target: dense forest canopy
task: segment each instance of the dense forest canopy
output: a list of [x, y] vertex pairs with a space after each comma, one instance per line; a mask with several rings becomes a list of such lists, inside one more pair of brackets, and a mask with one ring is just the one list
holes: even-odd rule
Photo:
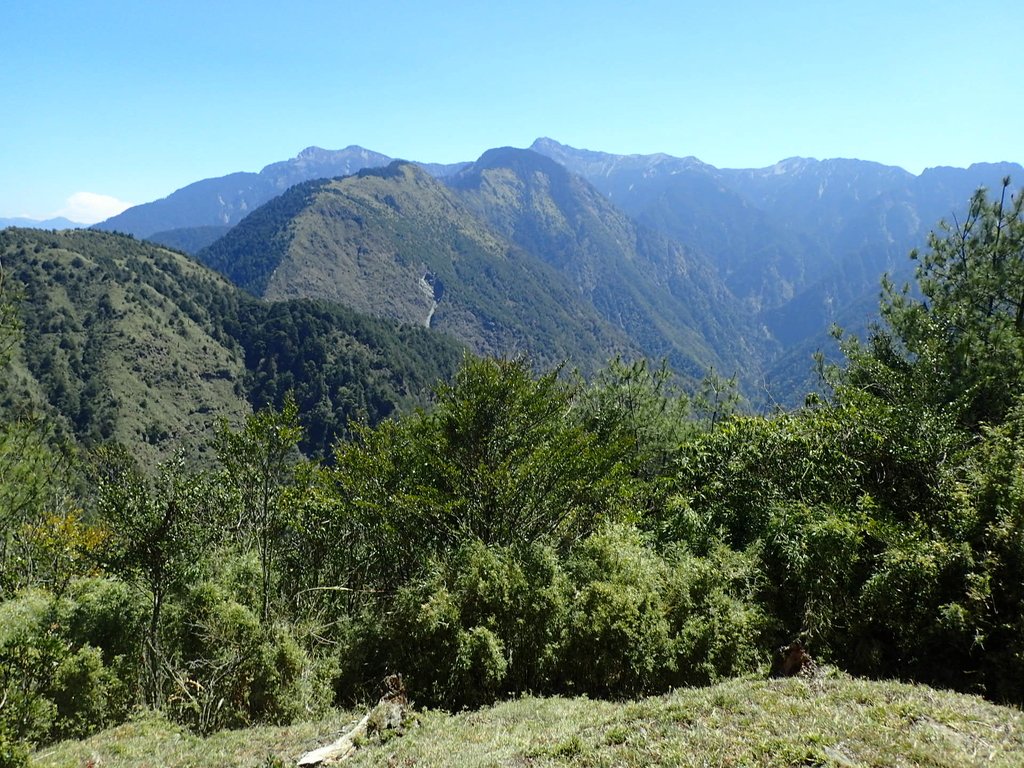
[[[777, 646], [799, 637], [816, 658], [862, 675], [914, 679], [1020, 704], [1024, 687], [1024, 357], [1024, 226], [1021, 197], [977, 193], [965, 220], [940, 227], [918, 259], [916, 289], [885, 284], [881, 323], [866, 339], [844, 338], [845, 365], [822, 368], [831, 390], [796, 411], [759, 416], [736, 413], [718, 383], [710, 382], [702, 399], [677, 392], [666, 369], [615, 360], [589, 383], [557, 370], [536, 374], [526, 361], [466, 358], [450, 383], [438, 385], [432, 406], [348, 430], [325, 462], [304, 457], [300, 397], [277, 391], [241, 423], [219, 422], [207, 467], [180, 456], [147, 473], [124, 448], [104, 441], [77, 457], [55, 451], [45, 423], [27, 414], [0, 424], [0, 763], [19, 764], [28, 746], [86, 734], [126, 718], [141, 703], [199, 731], [304, 718], [337, 702], [373, 698], [384, 675], [399, 672], [418, 703], [458, 709], [525, 692], [628, 696], [764, 669]], [[4, 282], [2, 332], [14, 334], [11, 284]]]

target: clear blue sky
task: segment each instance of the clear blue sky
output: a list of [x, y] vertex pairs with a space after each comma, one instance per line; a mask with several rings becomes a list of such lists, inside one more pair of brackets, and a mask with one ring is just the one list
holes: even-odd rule
[[526, 146], [541, 135], [575, 146], [612, 152], [693, 155], [720, 167], [760, 167], [790, 156], [863, 158], [921, 171], [924, 167], [1004, 160], [1024, 162], [1024, 2], [917, 0], [802, 2], [537, 2], [533, 0], [457, 2], [323, 2], [87, 0], [11, 0], [0, 12], [0, 94], [0, 217], [24, 215], [40, 218], [62, 211], [98, 219], [104, 195], [132, 204], [156, 199], [201, 178], [260, 168], [312, 145], [333, 149], [356, 144], [400, 158], [444, 162], [472, 159], [494, 145]]

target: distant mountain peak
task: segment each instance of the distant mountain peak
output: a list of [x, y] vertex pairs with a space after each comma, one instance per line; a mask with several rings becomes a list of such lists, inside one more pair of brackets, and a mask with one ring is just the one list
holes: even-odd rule
[[395, 159], [385, 166], [375, 166], [362, 168], [355, 175], [360, 178], [377, 177], [384, 179], [391, 179], [402, 178], [419, 180], [433, 178], [421, 166], [414, 162], [401, 159]]
[[485, 151], [471, 167], [487, 168], [508, 167], [518, 171], [530, 171], [539, 170], [551, 175], [563, 175], [567, 173], [565, 167], [551, 158], [530, 149], [525, 149], [509, 147], [502, 147]]
[[351, 145], [339, 150], [329, 150], [314, 145], [304, 148], [295, 158], [266, 165], [260, 172], [260, 176], [275, 176], [282, 177], [291, 184], [310, 178], [309, 173], [332, 177], [351, 174], [364, 167], [386, 165], [391, 161], [390, 157], [356, 145]]
[[35, 229], [57, 229], [55, 230], [86, 228], [87, 224], [72, 221], [64, 217], [59, 217], [42, 220], [35, 219], [27, 217], [15, 217], [11, 218], [0, 218], [0, 229], [7, 227], [15, 227]]
[[306, 160], [329, 161], [345, 156], [381, 156], [380, 154], [367, 149], [358, 145], [349, 145], [343, 149], [335, 150], [329, 150], [313, 145], [311, 145], [300, 151], [294, 160]]
[[808, 168], [821, 162], [815, 158], [810, 158], [795, 156], [781, 160], [770, 166], [763, 169], [768, 175], [777, 175], [798, 173]]
[[626, 168], [642, 170], [645, 176], [661, 174], [672, 174], [687, 170], [715, 171], [714, 167], [705, 163], [695, 156], [678, 157], [665, 153], [620, 155], [598, 151], [577, 148], [563, 144], [549, 138], [539, 138], [531, 145], [530, 149], [551, 159], [586, 177], [591, 178], [595, 175], [608, 175]]

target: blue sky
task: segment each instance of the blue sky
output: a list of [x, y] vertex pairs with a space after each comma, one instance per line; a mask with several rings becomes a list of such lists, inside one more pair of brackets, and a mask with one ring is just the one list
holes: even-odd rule
[[309, 144], [336, 150], [353, 143], [400, 158], [441, 162], [474, 159], [490, 146], [527, 146], [539, 136], [606, 152], [691, 154], [720, 167], [761, 167], [790, 156], [862, 158], [919, 171], [928, 166], [1004, 160], [1024, 163], [1024, 3], [991, 1], [723, 2], [465, 2], [191, 2], [11, 0], [0, 12], [0, 88], [5, 106], [0, 122], [0, 217], [66, 214], [84, 221], [103, 219], [121, 205], [158, 199], [191, 182], [292, 157]]

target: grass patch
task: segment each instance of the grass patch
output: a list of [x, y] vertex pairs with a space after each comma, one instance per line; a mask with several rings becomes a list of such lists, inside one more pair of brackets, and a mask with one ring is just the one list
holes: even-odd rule
[[[832, 673], [820, 679], [761, 680], [739, 679], [700, 689], [686, 689], [640, 701], [620, 703], [582, 699], [525, 698], [455, 715], [427, 710], [403, 736], [385, 741], [369, 740], [347, 764], [351, 766], [676, 766], [933, 766], [1024, 766], [1024, 717], [1018, 709], [998, 706], [982, 699], [904, 683], [867, 681]], [[284, 728], [257, 728], [198, 739], [152, 715], [84, 741], [59, 745], [34, 755], [35, 766], [85, 766], [90, 759], [107, 768], [134, 766], [237, 766], [292, 765], [302, 752], [333, 740], [357, 716], [343, 712], [323, 721]]]
[[172, 768], [219, 766], [223, 768], [252, 768], [281, 765], [294, 766], [298, 755], [333, 740], [339, 732], [352, 725], [356, 718], [351, 713], [339, 712], [323, 720], [281, 727], [264, 726], [232, 731], [222, 731], [205, 738], [201, 738], [169, 722], [158, 714], [144, 713], [134, 720], [85, 740], [60, 744], [40, 750], [32, 756], [32, 766], [118, 768], [149, 766]]

